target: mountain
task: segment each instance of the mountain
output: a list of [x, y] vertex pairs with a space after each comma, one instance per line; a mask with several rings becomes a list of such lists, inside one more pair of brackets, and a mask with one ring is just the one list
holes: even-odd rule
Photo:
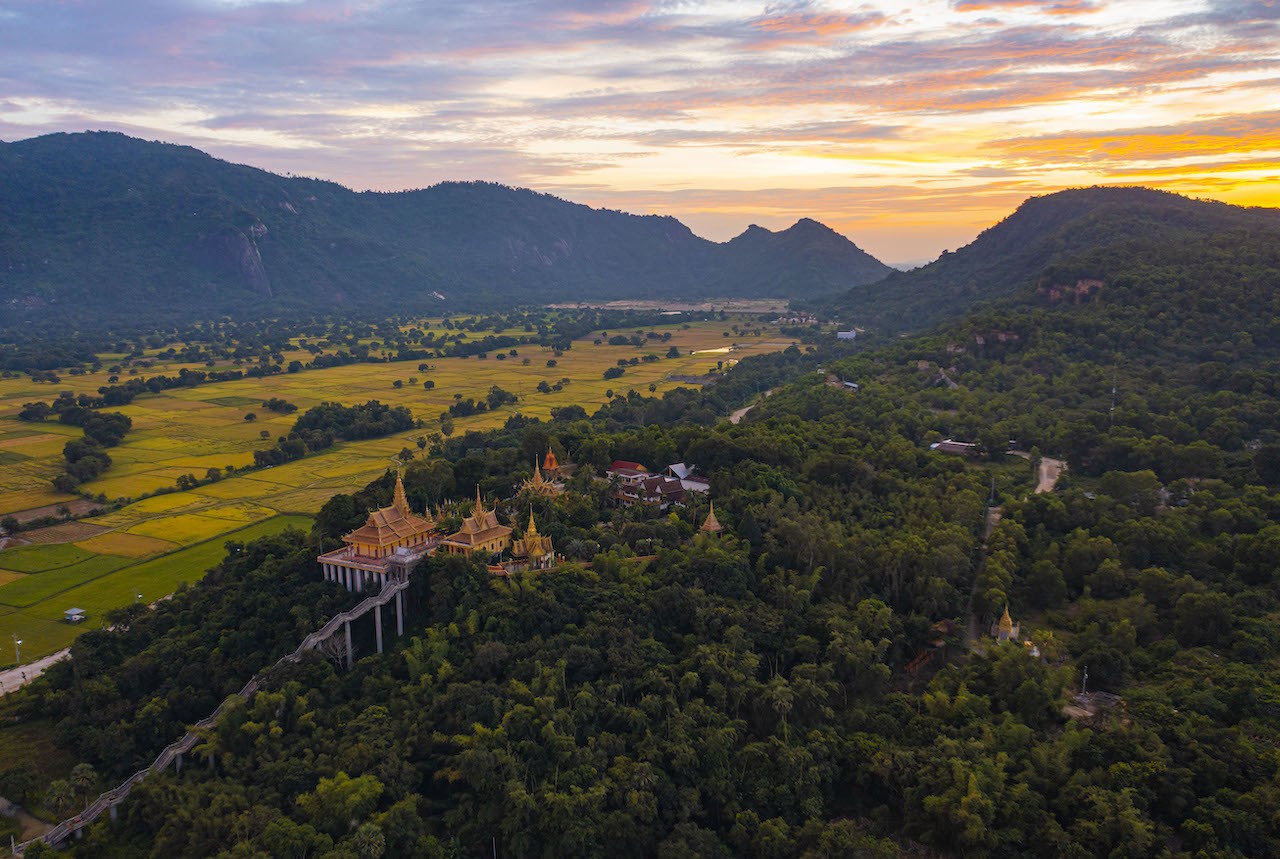
[[1280, 239], [1280, 209], [1245, 208], [1138, 187], [1095, 187], [1065, 191], [1026, 200], [1014, 213], [979, 235], [972, 243], [921, 268], [905, 272], [895, 272], [878, 282], [857, 286], [823, 304], [844, 321], [889, 333], [909, 329], [921, 329], [984, 302], [1082, 300], [1088, 293], [1127, 278], [1140, 269], [1167, 268], [1176, 260], [1186, 261], [1199, 249], [1211, 255]]
[[102, 132], [52, 135], [0, 145], [0, 212], [0, 300], [10, 316], [48, 312], [92, 317], [146, 312], [198, 315], [206, 312], [296, 308], [386, 311], [619, 298], [810, 297], [882, 278], [890, 269], [838, 234], [808, 219], [778, 234], [754, 227], [727, 244], [702, 240], [673, 217], [639, 216], [578, 205], [545, 194], [488, 183], [448, 183], [401, 193], [354, 192], [330, 181], [282, 176], [222, 161], [195, 149]]

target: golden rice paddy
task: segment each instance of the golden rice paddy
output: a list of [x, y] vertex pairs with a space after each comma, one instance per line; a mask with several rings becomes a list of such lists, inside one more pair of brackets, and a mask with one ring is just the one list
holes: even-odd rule
[[[164, 492], [75, 524], [60, 537], [82, 554], [61, 564], [96, 574], [73, 590], [78, 600], [104, 606], [114, 595], [127, 601], [129, 588], [114, 582], [144, 559], [163, 556], [181, 546], [213, 545], [219, 537], [285, 513], [313, 513], [333, 494], [356, 490], [383, 472], [403, 447], [418, 455], [417, 438], [440, 432], [439, 417], [457, 397], [481, 399], [496, 385], [519, 396], [518, 404], [454, 421], [455, 434], [499, 426], [515, 413], [547, 419], [553, 409], [577, 404], [591, 412], [614, 394], [661, 392], [689, 383], [673, 381], [672, 376], [700, 376], [746, 356], [776, 351], [790, 344], [774, 327], [750, 321], [745, 327], [761, 329], [760, 336], [728, 332], [730, 321], [647, 327], [671, 335], [669, 341], [651, 340], [641, 347], [594, 344], [600, 333], [580, 339], [560, 355], [538, 346], [516, 346], [516, 355], [418, 360], [388, 363], [363, 363], [147, 394], [118, 409], [134, 422], [123, 444], [109, 450], [113, 465], [102, 477], [83, 486], [84, 491], [114, 499]], [[0, 380], [0, 515], [75, 499], [53, 490], [50, 481], [61, 471], [63, 445], [81, 430], [51, 422], [33, 425], [15, 419], [24, 402], [53, 399], [62, 391], [94, 393], [108, 382], [106, 369], [39, 385], [24, 377]], [[425, 427], [387, 438], [344, 443], [310, 457], [273, 468], [239, 472], [253, 463], [253, 451], [269, 447], [309, 408], [329, 400], [352, 405], [373, 399], [410, 409]], [[14, 633], [63, 646], [66, 634], [24, 629], [27, 619], [60, 617], [52, 602], [25, 602], [43, 592], [6, 558], [19, 549], [0, 552], [0, 641]], [[661, 359], [626, 367], [623, 377], [604, 381], [602, 373], [618, 361], [653, 354]], [[223, 478], [183, 492], [171, 491], [179, 477], [190, 474], [201, 480], [218, 468]], [[138, 375], [174, 375], [184, 366], [202, 370], [204, 366], [157, 361]], [[275, 396], [297, 405], [298, 413], [281, 416], [262, 407], [262, 402]], [[22, 587], [22, 611], [3, 610], [5, 590]], [[309, 352], [285, 352], [284, 363], [311, 360]], [[562, 390], [543, 395], [536, 388], [541, 381], [554, 385], [564, 380]], [[675, 345], [681, 357], [663, 357]], [[39, 657], [40, 645], [23, 656]], [[50, 600], [66, 597], [61, 589]]]

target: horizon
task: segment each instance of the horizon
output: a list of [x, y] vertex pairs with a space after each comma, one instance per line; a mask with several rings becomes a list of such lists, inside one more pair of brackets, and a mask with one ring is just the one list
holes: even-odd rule
[[0, 138], [14, 140], [93, 128], [193, 146], [218, 158], [284, 175], [317, 176], [355, 190], [394, 191], [476, 179], [533, 189], [597, 208], [674, 216], [701, 237], [723, 242], [753, 224], [777, 231], [806, 216], [827, 225], [886, 263], [917, 263], [962, 246], [1031, 197], [1075, 187], [1137, 185], [1240, 205], [1280, 205], [1280, 111], [1263, 107], [1279, 103], [1280, 5], [1228, 0], [947, 0], [760, 4], [553, 0], [437, 8], [372, 0], [356, 9], [336, 0], [159, 0], [140, 9], [89, 0], [72, 8], [24, 0], [1, 0]]

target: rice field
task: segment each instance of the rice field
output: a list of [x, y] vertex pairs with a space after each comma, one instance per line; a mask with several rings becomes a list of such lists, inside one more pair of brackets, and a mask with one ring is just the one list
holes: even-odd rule
[[[16, 632], [25, 641], [23, 656], [33, 658], [64, 646], [77, 630], [61, 623], [61, 612], [73, 604], [97, 613], [135, 599], [138, 586], [149, 601], [170, 592], [179, 579], [165, 561], [207, 546], [212, 558], [204, 567], [182, 560], [182, 576], [191, 581], [220, 557], [222, 543], [241, 529], [290, 520], [286, 513], [314, 514], [331, 495], [359, 488], [382, 473], [404, 447], [417, 453], [416, 438], [441, 431], [439, 417], [457, 397], [482, 399], [494, 384], [520, 397], [518, 404], [454, 421], [454, 434], [499, 426], [515, 413], [548, 419], [553, 408], [579, 405], [591, 412], [614, 394], [661, 392], [680, 385], [670, 377], [700, 376], [743, 357], [785, 349], [792, 342], [770, 326], [749, 322], [761, 335], [727, 334], [733, 320], [648, 328], [672, 336], [640, 346], [610, 346], [602, 331], [580, 339], [560, 355], [538, 346], [516, 347], [516, 355], [430, 359], [431, 370], [418, 370], [419, 361], [357, 364], [172, 390], [141, 396], [118, 409], [134, 422], [122, 445], [110, 449], [112, 468], [82, 489], [114, 499], [164, 492], [50, 532], [59, 543], [0, 552], [0, 643]], [[0, 381], [0, 515], [74, 500], [53, 490], [49, 482], [60, 471], [62, 446], [81, 430], [53, 423], [29, 424], [15, 419], [24, 402], [55, 399], [59, 392], [94, 392], [107, 382], [107, 370], [66, 377], [56, 385], [33, 383], [27, 376]], [[272, 468], [239, 473], [253, 462], [253, 451], [271, 446], [306, 409], [329, 400], [351, 405], [373, 399], [410, 409], [425, 427], [387, 438], [341, 443], [316, 455]], [[225, 477], [183, 492], [172, 491], [178, 478], [189, 473], [200, 479], [216, 467]], [[653, 354], [661, 359], [628, 367], [619, 379], [603, 380], [603, 371], [623, 360]], [[143, 375], [175, 375], [183, 366], [203, 370], [203, 365], [156, 362]], [[262, 408], [263, 401], [275, 396], [297, 405], [298, 413], [283, 415]], [[309, 352], [285, 352], [284, 361], [311, 359]], [[563, 383], [562, 390], [543, 395], [537, 385]], [[678, 358], [663, 358], [672, 345], [680, 351]]]
[[[215, 538], [147, 560], [89, 553], [80, 546], [52, 547], [25, 547], [0, 553], [0, 568], [9, 568], [12, 553], [21, 551], [18, 562], [29, 567], [44, 565], [44, 569], [0, 584], [0, 643], [8, 643], [14, 635], [21, 640], [24, 663], [64, 648], [82, 631], [102, 627], [106, 611], [139, 600], [150, 603], [174, 592], [181, 582], [194, 582], [225, 556], [224, 543], [230, 539], [244, 542], [291, 527], [307, 530], [311, 524], [310, 516], [284, 515], [225, 531]], [[62, 569], [46, 567], [58, 556], [51, 552], [31, 553], [31, 548], [47, 549], [64, 548], [64, 559], [80, 559]], [[73, 607], [85, 609], [88, 620], [78, 626], [63, 622], [63, 610]], [[0, 666], [13, 665], [12, 649], [0, 652]]]

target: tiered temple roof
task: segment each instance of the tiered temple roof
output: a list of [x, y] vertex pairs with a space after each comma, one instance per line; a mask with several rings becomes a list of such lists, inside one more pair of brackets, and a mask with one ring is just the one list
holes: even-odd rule
[[513, 542], [512, 549], [512, 556], [519, 558], [541, 558], [554, 553], [551, 538], [538, 532], [532, 511], [531, 510], [528, 526], [523, 537]]
[[[521, 487], [522, 491], [528, 491], [546, 497], [552, 497], [562, 494], [564, 490], [563, 484], [544, 478], [535, 458], [532, 478], [525, 481]], [[554, 454], [549, 452], [548, 457], [550, 461], [554, 462]], [[549, 471], [549, 476], [553, 476], [555, 472]]]
[[436, 530], [435, 522], [429, 517], [418, 516], [410, 511], [401, 477], [397, 475], [392, 505], [371, 512], [363, 525], [343, 537], [344, 542], [360, 554], [378, 557], [388, 549], [419, 543]]
[[441, 542], [451, 551], [469, 553], [477, 551], [497, 552], [509, 546], [512, 529], [498, 522], [496, 510], [485, 510], [478, 487], [472, 515], [465, 518], [459, 531], [449, 535]]

